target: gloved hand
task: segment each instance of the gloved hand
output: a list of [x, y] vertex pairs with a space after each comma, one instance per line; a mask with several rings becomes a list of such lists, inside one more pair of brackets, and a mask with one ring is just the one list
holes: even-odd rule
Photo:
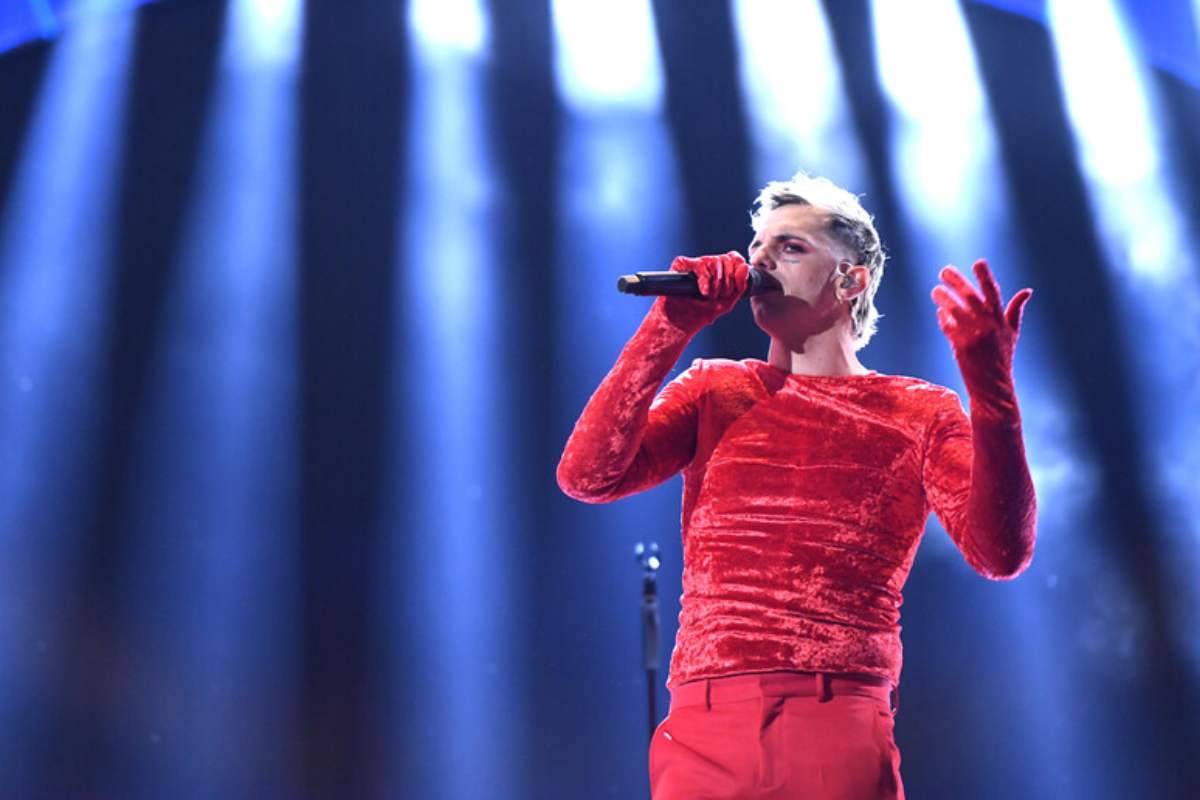
[[982, 289], [982, 294], [953, 266], [945, 266], [938, 275], [946, 285], [937, 285], [930, 294], [938, 307], [937, 314], [940, 328], [947, 337], [964, 378], [974, 411], [976, 404], [985, 406], [993, 415], [1010, 417], [1018, 413], [1012, 378], [1012, 364], [1024, 307], [1033, 292], [1029, 287], [1021, 290], [1003, 307], [1000, 289], [985, 260], [980, 259], [972, 266]]
[[746, 291], [749, 279], [749, 265], [737, 251], [731, 251], [723, 255], [705, 256], [697, 258], [678, 257], [671, 263], [671, 270], [696, 273], [702, 298], [693, 298], [678, 296], [662, 296], [657, 298], [650, 313], [662, 315], [674, 326], [690, 334], [694, 334], [733, 308]]

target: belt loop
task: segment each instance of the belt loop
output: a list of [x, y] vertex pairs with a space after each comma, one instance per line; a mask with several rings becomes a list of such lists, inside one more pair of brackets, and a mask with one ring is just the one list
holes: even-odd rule
[[830, 689], [829, 678], [828, 674], [823, 672], [816, 673], [818, 696], [818, 702], [827, 702], [832, 699], [832, 694]]
[[707, 711], [711, 711], [712, 707], [711, 696], [711, 689], [713, 681], [710, 677], [709, 679], [705, 679], [705, 706]]

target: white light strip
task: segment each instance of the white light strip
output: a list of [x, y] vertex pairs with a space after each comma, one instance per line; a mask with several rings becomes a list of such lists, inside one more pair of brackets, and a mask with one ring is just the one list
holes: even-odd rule
[[[78, 525], [94, 481], [80, 486], [100, 438], [107, 359], [112, 242], [129, 82], [129, 64], [136, 30], [135, 15], [129, 12], [69, 28], [52, 48], [6, 205], [0, 211], [0, 598], [0, 628], [7, 632], [0, 653], [0, 718], [16, 719], [28, 713], [29, 703], [44, 703], [54, 671], [47, 669], [43, 647], [64, 632], [55, 628], [68, 582], [76, 575], [87, 531]], [[32, 777], [18, 761], [5, 765], [6, 790], [17, 796], [37, 794], [36, 785], [21, 786]], [[29, 745], [29, 731], [6, 725], [0, 732], [0, 751], [17, 752]]]
[[224, 43], [226, 64], [241, 67], [256, 65], [292, 65], [296, 63], [301, 40], [303, 12], [302, 0], [231, 0], [230, 19]]
[[[297, 416], [296, 331], [297, 212], [295, 68], [300, 54], [301, 8], [299, 1], [233, 0], [179, 247], [144, 403], [131, 470], [138, 492], [123, 502], [126, 534], [147, 541], [177, 529], [179, 545], [131, 548], [121, 594], [132, 618], [151, 608], [172, 621], [170, 635], [158, 623], [141, 626], [141, 648], [162, 653], [192, 690], [179, 703], [190, 722], [175, 764], [145, 763], [142, 779], [170, 794], [186, 793], [184, 776], [207, 770], [222, 775], [239, 763], [238, 743], [221, 734], [226, 720], [241, 714], [248, 726], [267, 735], [282, 734], [293, 693], [290, 651], [295, 604], [297, 510], [293, 501], [298, 483], [294, 437]], [[154, 725], [133, 709], [131, 725]]]
[[488, 19], [480, 0], [410, 0], [408, 6], [407, 25], [418, 51], [428, 57], [442, 53], [456, 53], [468, 55], [477, 55], [485, 52], [488, 40]]
[[899, 0], [874, 0], [872, 7], [880, 84], [894, 111], [897, 182], [908, 208], [921, 228], [932, 233], [942, 241], [940, 259], [970, 242], [973, 233], [989, 225], [984, 207], [1003, 184], [996, 168], [994, 133], [973, 52], [958, 3], [954, 0], [930, 0], [920, 3], [906, 3]]
[[1192, 577], [1200, 566], [1196, 519], [1200, 509], [1195, 488], [1196, 465], [1200, 463], [1200, 441], [1197, 437], [1197, 375], [1200, 341], [1196, 321], [1200, 313], [1200, 292], [1195, 277], [1198, 234], [1194, 222], [1185, 219], [1173, 195], [1175, 170], [1168, 162], [1158, 126], [1157, 102], [1148, 69], [1137, 59], [1118, 6], [1097, 0], [1050, 0], [1048, 11], [1065, 98], [1082, 170], [1109, 265], [1115, 272], [1119, 317], [1108, 322], [1119, 326], [1124, 361], [1132, 372], [1131, 393], [1137, 406], [1140, 442], [1150, 467], [1140, 478], [1150, 490], [1158, 507], [1174, 510], [1162, 518], [1187, 522], [1163, 530], [1173, 541], [1152, 544], [1171, 549], [1172, 555], [1158, 564], [1166, 582], [1186, 588], [1172, 596], [1168, 611], [1176, 642], [1200, 674], [1200, 645], [1194, 626], [1200, 598]]
[[[513, 721], [484, 666], [488, 664], [512, 686], [520, 686], [514, 648], [522, 633], [493, 611], [512, 602], [520, 572], [510, 555], [502, 445], [506, 378], [501, 369], [508, 335], [498, 308], [502, 275], [493, 233], [499, 223], [487, 137], [483, 67], [474, 51], [456, 45], [415, 51], [400, 225], [403, 232], [395, 268], [396, 341], [412, 343], [394, 354], [389, 471], [411, 488], [383, 511], [395, 531], [393, 554], [380, 579], [398, 631], [411, 631], [412, 608], [440, 609], [422, 622], [417, 632], [424, 655], [408, 655], [391, 666], [396, 697], [406, 695], [413, 669], [427, 676], [429, 704], [390, 709], [394, 736], [401, 736], [418, 719], [428, 746], [421, 754], [441, 793], [451, 797], [478, 795], [480, 785], [513, 785], [517, 768], [494, 748], [494, 732]], [[412, 787], [404, 762], [396, 762], [389, 786]], [[453, 603], [445, 603], [446, 586], [471, 587]], [[463, 666], [451, 675], [441, 668], [447, 661]], [[411, 641], [392, 642], [397, 653], [410, 646]]]
[[645, 111], [657, 111], [662, 105], [663, 80], [652, 11], [649, 0], [609, 0], [601, 4], [588, 0], [553, 0], [551, 5], [555, 36], [555, 72], [559, 93], [568, 107], [583, 112], [609, 107], [626, 108]]
[[1054, 41], [1067, 107], [1083, 172], [1088, 182], [1113, 254], [1113, 265], [1135, 279], [1146, 279], [1163, 288], [1186, 273], [1193, 258], [1181, 235], [1181, 221], [1167, 181], [1152, 98], [1145, 70], [1135, 57], [1119, 13], [1111, 3], [1094, 0], [1050, 0], [1048, 18]]
[[[756, 149], [757, 183], [786, 177], [799, 168], [824, 175], [851, 187], [863, 185], [862, 158], [845, 99], [838, 60], [819, 0], [736, 0], [733, 11], [739, 51], [740, 81]], [[797, 47], [797, 37], [803, 34], [803, 47]]]
[[880, 82], [895, 108], [906, 117], [930, 126], [935, 121], [952, 120], [967, 115], [974, 117], [983, 112], [984, 100], [972, 47], [956, 0], [925, 0], [919, 4], [899, 0], [873, 0], [872, 6]]
[[[0, 378], [8, 388], [0, 394], [0, 435], [5, 457], [0, 463], [0, 518], [5, 518], [46, 473], [36, 465], [56, 424], [46, 417], [52, 405], [48, 395], [66, 373], [92, 369], [88, 354], [98, 357], [105, 341], [108, 256], [128, 77], [128, 57], [134, 34], [133, 14], [69, 29], [56, 45], [30, 126], [11, 195], [0, 221], [0, 362], [9, 371]], [[82, 359], [69, 370], [63, 359]]]

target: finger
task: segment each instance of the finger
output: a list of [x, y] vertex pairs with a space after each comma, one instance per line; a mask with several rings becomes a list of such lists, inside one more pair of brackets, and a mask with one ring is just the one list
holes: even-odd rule
[[945, 286], [939, 284], [932, 289], [931, 293], [931, 297], [938, 306], [949, 311], [965, 311], [967, 310], [956, 294], [952, 292]]
[[715, 271], [712, 264], [702, 259], [698, 259], [694, 270], [697, 275], [703, 297], [712, 298], [720, 287], [716, 280]]
[[734, 292], [734, 296], [740, 298], [746, 292], [749, 282], [749, 266], [737, 251], [731, 251], [726, 254], [730, 264], [731, 282]]
[[1011, 300], [1005, 312], [1005, 319], [1010, 328], [1015, 331], [1019, 331], [1024, 311], [1024, 307], [1033, 294], [1032, 288], [1026, 288], [1019, 291]]
[[699, 260], [682, 256], [678, 256], [672, 262], [670, 268], [672, 271], [683, 272], [696, 272]]
[[939, 308], [937, 312], [937, 316], [940, 328], [947, 334], [952, 334], [957, 330], [957, 326], [952, 317], [950, 312], [943, 308]]
[[712, 289], [712, 278], [711, 271], [703, 259], [697, 258], [678, 257], [672, 262], [671, 269], [675, 271], [692, 273], [696, 277], [697, 287], [702, 297], [710, 296]]
[[946, 266], [941, 271], [938, 276], [959, 294], [966, 306], [977, 313], [988, 313], [983, 300], [978, 291], [961, 272], [952, 266]]
[[988, 306], [998, 316], [1003, 305], [1001, 292], [1000, 288], [987, 263], [986, 259], [980, 259], [972, 266]]
[[[938, 304], [938, 319], [947, 333], [958, 330], [965, 325], [970, 325], [972, 312], [958, 304], [957, 301], [946, 299], [952, 297], [951, 293], [944, 287], [940, 286], [934, 288], [935, 300]], [[947, 331], [946, 322], [950, 327]], [[942, 297], [939, 301], [938, 296]]]

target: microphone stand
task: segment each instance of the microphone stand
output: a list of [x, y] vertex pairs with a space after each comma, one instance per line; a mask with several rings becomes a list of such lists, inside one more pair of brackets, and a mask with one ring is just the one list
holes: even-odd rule
[[638, 543], [635, 548], [635, 558], [643, 570], [641, 615], [642, 625], [642, 639], [643, 667], [646, 671], [648, 712], [648, 741], [652, 742], [654, 732], [657, 726], [657, 706], [656, 695], [660, 640], [660, 619], [656, 583], [657, 573], [661, 566], [661, 561], [658, 544], [652, 541], [650, 544]]

